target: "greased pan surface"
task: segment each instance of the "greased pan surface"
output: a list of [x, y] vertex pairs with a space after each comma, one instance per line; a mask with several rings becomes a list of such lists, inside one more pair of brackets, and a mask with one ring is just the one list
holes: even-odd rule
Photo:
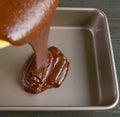
[[24, 63], [27, 59], [33, 52], [31, 48], [27, 45], [20, 47], [11, 46], [0, 50], [0, 110], [60, 110], [104, 110], [113, 108], [118, 103], [119, 95], [117, 79], [113, 54], [108, 24], [106, 17], [103, 12], [97, 9], [89, 8], [58, 8], [54, 16], [50, 33], [49, 40], [49, 46], [53, 45], [61, 49], [65, 55], [66, 55], [70, 62], [70, 68], [69, 73], [66, 79], [60, 88], [56, 89], [50, 89], [42, 93], [37, 95], [33, 95], [25, 92], [21, 87], [19, 80], [20, 72]]

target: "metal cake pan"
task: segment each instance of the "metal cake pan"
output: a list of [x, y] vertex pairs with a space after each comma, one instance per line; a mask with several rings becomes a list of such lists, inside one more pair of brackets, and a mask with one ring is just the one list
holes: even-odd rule
[[53, 45], [61, 49], [65, 55], [66, 55], [70, 62], [70, 69], [68, 75], [66, 79], [60, 88], [56, 89], [50, 89], [42, 93], [37, 95], [33, 95], [26, 92], [21, 88], [21, 85], [18, 80], [19, 74], [21, 70], [23, 65], [27, 59], [31, 54], [33, 52], [30, 46], [26, 45], [18, 47], [12, 46], [5, 48], [0, 50], [0, 110], [44, 110], [42, 111], [51, 110], [102, 110], [110, 109], [115, 107], [118, 102], [119, 98], [118, 84], [112, 47], [110, 35], [107, 18], [104, 13], [100, 10], [92, 8], [58, 8], [54, 16], [50, 33], [49, 40], [49, 46]]

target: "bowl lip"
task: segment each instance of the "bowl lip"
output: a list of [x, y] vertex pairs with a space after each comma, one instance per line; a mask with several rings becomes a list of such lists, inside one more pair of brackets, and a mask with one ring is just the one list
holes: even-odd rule
[[27, 107], [23, 106], [25, 107], [19, 106], [21, 107], [17, 106], [6, 106], [8, 107], [4, 106], [5, 107], [0, 106], [0, 110], [4, 111], [2, 110], [17, 111], [19, 110], [24, 111], [74, 111], [89, 110], [108, 110], [113, 108], [118, 104], [119, 100], [119, 89], [117, 76], [115, 63], [114, 56], [113, 52], [111, 39], [109, 26], [106, 14], [101, 10], [96, 8], [78, 8], [74, 7], [76, 8], [72, 7], [58, 7], [57, 10], [60, 11], [95, 11], [99, 13], [104, 17], [106, 26], [107, 28], [107, 33], [109, 40], [110, 52], [112, 60], [113, 71], [114, 75], [115, 85], [116, 94], [116, 98], [113, 104], [106, 106], [82, 106], [78, 107], [74, 106], [67, 107], [69, 106], [61, 107], [63, 106], [57, 107], [59, 106], [49, 107], [50, 106], [44, 107], [37, 107], [31, 106], [33, 107], [28, 106], [30, 107], [26, 106]]
[[2, 39], [0, 39], [0, 49], [6, 48], [6, 47], [10, 46], [10, 43]]

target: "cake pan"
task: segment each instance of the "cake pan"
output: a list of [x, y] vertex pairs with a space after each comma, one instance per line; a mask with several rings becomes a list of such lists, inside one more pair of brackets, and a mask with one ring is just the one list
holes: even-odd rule
[[46, 111], [51, 110], [55, 111], [60, 110], [106, 110], [115, 107], [118, 102], [119, 98], [118, 84], [112, 47], [110, 35], [107, 18], [104, 13], [100, 10], [92, 8], [58, 8], [56, 12], [52, 21], [52, 25], [49, 38], [49, 46], [55, 46], [62, 50], [65, 55], [66, 55], [70, 62], [70, 69], [68, 75], [66, 79], [60, 88], [56, 89], [50, 89], [40, 94], [34, 95], [28, 93], [23, 90], [19, 81], [20, 73], [23, 65], [28, 58], [33, 52], [29, 45], [19, 46], [21, 47], [10, 46], [6, 48], [0, 50], [0, 110], [32, 110], [39, 111], [37, 110]]

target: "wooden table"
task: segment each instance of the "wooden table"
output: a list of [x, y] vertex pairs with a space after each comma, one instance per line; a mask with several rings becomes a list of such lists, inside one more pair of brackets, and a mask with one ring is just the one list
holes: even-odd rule
[[[59, 6], [62, 7], [91, 7], [98, 8], [104, 11], [106, 14], [108, 18], [109, 22], [111, 35], [113, 47], [113, 49], [115, 57], [116, 66], [118, 78], [119, 86], [120, 84], [120, 0], [60, 0], [60, 2]], [[53, 117], [51, 116], [59, 117], [63, 116], [64, 117], [75, 117], [80, 116], [89, 117], [93, 116], [94, 117], [113, 117], [120, 117], [120, 103], [119, 103], [116, 108], [112, 109], [113, 110], [103, 111], [93, 111], [85, 112], [87, 111], [81, 112], [83, 111], [79, 112], [9, 112], [3, 111], [5, 112], [0, 112], [0, 117], [46, 117]]]

